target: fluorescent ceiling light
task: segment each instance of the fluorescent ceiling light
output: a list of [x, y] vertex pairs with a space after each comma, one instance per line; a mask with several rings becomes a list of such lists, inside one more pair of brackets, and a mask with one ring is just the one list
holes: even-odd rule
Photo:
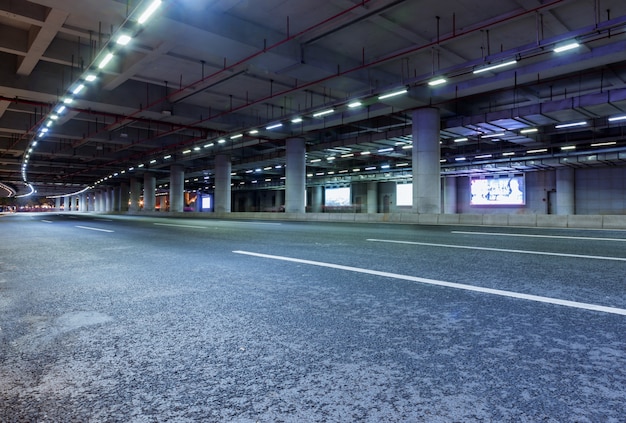
[[187, 154], [191, 153], [192, 150], [188, 149], [183, 151], [182, 150], [182, 154]]
[[384, 149], [380, 149], [379, 148], [378, 153], [382, 153], [394, 151], [394, 148], [382, 148]]
[[386, 164], [384, 165], [383, 166], [382, 164], [381, 169], [389, 169], [390, 167], [390, 165]]
[[259, 131], [255, 129], [248, 132], [250, 133], [248, 134], [253, 135], [258, 134]]
[[192, 150], [197, 151], [201, 150], [201, 147], [197, 146]]
[[153, 0], [153, 1], [150, 5], [140, 16], [138, 20], [139, 25], [140, 24], [144, 24], [156, 10], [161, 4], [163, 2], [160, 0]]
[[355, 101], [348, 104], [349, 109], [350, 108], [354, 108], [362, 106], [362, 103], [359, 101]]
[[109, 52], [101, 61], [98, 66], [99, 69], [103, 69], [113, 58], [114, 57], [113, 53]]
[[369, 155], [372, 153], [368, 151], [364, 151], [360, 153], [361, 156], [365, 155]]
[[528, 128], [520, 130], [520, 133], [523, 134], [534, 133], [538, 132], [538, 129], [536, 128]]
[[237, 134], [230, 137], [231, 140], [237, 139], [243, 137], [243, 134]]
[[330, 156], [332, 157], [329, 157], [325, 160], [330, 161], [336, 160], [336, 157], [334, 156]]
[[517, 60], [512, 60], [510, 61], [504, 62], [497, 64], [477, 69], [475, 69], [472, 73], [477, 74], [509, 66], [513, 65], [517, 63]]
[[388, 98], [393, 97], [407, 93], [408, 91], [407, 89], [403, 89], [403, 90], [393, 92], [379, 96], [378, 99], [379, 100], [387, 99]]
[[279, 128], [283, 126], [282, 123], [278, 123], [276, 124], [275, 124], [268, 126], [264, 129], [269, 130], [270, 130]]
[[526, 152], [527, 154], [542, 153], [549, 151], [545, 148], [542, 149], [539, 149], [529, 150]]
[[67, 97], [63, 99], [63, 103], [66, 104], [71, 104], [73, 102], [73, 98], [69, 97]]
[[299, 117], [292, 119], [291, 122], [294, 123], [299, 123], [303, 121], [304, 120], [300, 117]]
[[409, 163], [400, 163], [396, 164], [396, 167], [404, 167], [409, 166]]
[[411, 145], [406, 145], [402, 146], [402, 149], [406, 150], [414, 148], [413, 147], [412, 143]]
[[445, 78], [441, 77], [436, 79], [435, 79], [428, 82], [428, 85], [431, 86], [436, 86], [441, 85], [446, 83], [447, 81]]
[[42, 128], [41, 131], [43, 133], [47, 133], [49, 130], [49, 128], [45, 127], [47, 128]]
[[62, 105], [57, 108], [57, 114], [61, 114], [62, 113], [66, 110], [66, 106]]
[[144, 166], [144, 164], [138, 164], [137, 167], [139, 168], [143, 168]]
[[468, 159], [465, 157], [459, 157], [455, 158], [455, 161], [465, 161]]
[[515, 155], [515, 152], [506, 152], [501, 154], [504, 156], [510, 156]]
[[226, 142], [226, 140], [224, 139], [219, 139], [218, 142], [220, 144], [222, 144]]
[[166, 160], [171, 158], [172, 156], [171, 155], [167, 155], [162, 158]]
[[321, 159], [313, 159], [309, 162], [312, 163], [322, 162], [321, 161]]
[[77, 87], [76, 86], [72, 92], [72, 93], [76, 95], [80, 93], [85, 87], [85, 85], [83, 84], [79, 84]]
[[132, 37], [131, 37], [128, 35], [124, 34], [119, 36], [116, 42], [120, 45], [125, 46], [131, 41]]
[[155, 159], [152, 160], [148, 163], [153, 164], [157, 162], [157, 160]]
[[560, 129], [587, 125], [587, 122], [585, 121], [578, 121], [580, 122], [576, 122], [564, 124], [555, 125], [555, 129]]
[[626, 120], [626, 115], [620, 115], [622, 116], [617, 116], [609, 118], [608, 121], [611, 122]]
[[53, 122], [54, 121], [51, 120], [47, 121], [46, 126], [47, 127], [48, 127], [52, 126]]
[[214, 145], [214, 143], [209, 143], [207, 144], [206, 144], [202, 147], [206, 148], [213, 147]]
[[376, 167], [374, 166], [369, 166], [371, 167], [366, 167], [365, 170], [368, 171], [372, 170], [376, 170]]
[[556, 53], [559, 53], [577, 48], [581, 45], [578, 42], [574, 41], [566, 44], [565, 44], [555, 47], [553, 51]]
[[561, 147], [561, 149], [562, 151], [575, 150], [576, 148], [577, 147], [573, 145], [571, 146], [565, 146]]
[[341, 155], [341, 158], [346, 158], [353, 157], [354, 155], [354, 153], [349, 153]]
[[602, 143], [597, 143], [591, 144], [591, 147], [595, 147], [606, 146], [616, 145], [618, 143], [616, 142], [600, 142]]
[[468, 141], [468, 138], [464, 137], [455, 139], [454, 140], [455, 143]]
[[492, 138], [505, 136], [505, 133], [503, 132], [499, 133], [497, 133], [491, 134], [481, 135], [481, 138]]
[[492, 154], [485, 154], [483, 155], [475, 156], [476, 159], [482, 159], [491, 158], [492, 156]]
[[330, 114], [334, 113], [334, 109], [327, 109], [313, 114], [313, 117], [321, 117]]
[[92, 82], [96, 80], [97, 78], [98, 77], [94, 74], [90, 74], [86, 76], [85, 79], [88, 82]]

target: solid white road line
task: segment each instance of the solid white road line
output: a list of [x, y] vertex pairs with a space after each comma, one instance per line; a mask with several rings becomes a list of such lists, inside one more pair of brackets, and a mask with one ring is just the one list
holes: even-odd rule
[[42, 219], [41, 222], [48, 223], [52, 223], [52, 221], [48, 220], [46, 220]]
[[111, 233], [115, 232], [113, 230], [109, 230], [97, 228], [84, 226], [75, 226], [78, 228], [95, 231], [105, 232], [107, 233]]
[[161, 226], [177, 227], [186, 228], [202, 229], [206, 229], [206, 227], [202, 226], [187, 225], [179, 224], [172, 224], [158, 223], [154, 223], [154, 225]]
[[403, 280], [425, 284], [476, 292], [532, 301], [600, 312], [622, 315], [626, 316], [626, 309], [597, 305], [541, 296], [520, 293], [457, 283], [436, 280], [412, 276], [341, 265], [295, 258], [243, 251], [237, 250], [232, 253], [247, 255], [257, 257], [323, 267], [390, 278]]
[[484, 235], [491, 236], [499, 236], [518, 237], [541, 238], [565, 239], [578, 240], [606, 241], [622, 242], [626, 242], [626, 238], [609, 238], [587, 237], [562, 236], [550, 235], [521, 234], [499, 233], [482, 232], [462, 231], [451, 231], [451, 233], [458, 234]]
[[534, 251], [507, 249], [502, 249], [485, 247], [467, 246], [443, 244], [426, 243], [418, 242], [394, 240], [371, 239], [367, 239], [367, 241], [375, 242], [390, 243], [424, 246], [451, 248], [461, 249], [478, 250], [500, 252], [524, 254], [528, 254], [552, 256], [575, 258], [594, 259], [598, 260], [621, 261], [626, 262], [626, 258], [601, 256], [595, 256], [574, 254]]

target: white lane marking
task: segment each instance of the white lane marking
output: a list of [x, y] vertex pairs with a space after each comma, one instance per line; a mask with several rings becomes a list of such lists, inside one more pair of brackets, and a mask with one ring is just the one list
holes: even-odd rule
[[177, 227], [186, 228], [202, 229], [206, 229], [206, 227], [202, 226], [187, 225], [179, 224], [173, 224], [157, 223], [153, 223], [154, 225], [161, 226]]
[[582, 240], [605, 241], [626, 242], [626, 238], [609, 238], [587, 237], [562, 236], [552, 235], [519, 234], [498, 233], [482, 232], [459, 231], [451, 231], [451, 233], [458, 234], [484, 235], [493, 236], [525, 237], [534, 238], [546, 238], [561, 239]]
[[48, 223], [52, 223], [52, 221], [48, 220], [46, 220], [42, 219], [41, 222]]
[[394, 240], [371, 239], [367, 239], [367, 241], [375, 242], [390, 243], [426, 246], [462, 249], [477, 250], [500, 252], [510, 253], [527, 254], [541, 255], [574, 258], [594, 259], [598, 260], [621, 261], [626, 262], [626, 258], [601, 256], [595, 256], [575, 254], [545, 252], [539, 251], [533, 251], [509, 249], [502, 249], [485, 247], [467, 246], [443, 244], [426, 243], [418, 242]]
[[78, 228], [95, 231], [105, 232], [109, 233], [113, 233], [114, 232], [113, 230], [109, 230], [97, 228], [84, 226], [75, 226]]
[[111, 222], [114, 220], [110, 219], [94, 219], [97, 221]]
[[329, 263], [279, 256], [237, 250], [232, 253], [277, 260], [292, 262], [336, 269], [390, 278], [403, 280], [425, 284], [483, 293], [550, 304], [614, 314], [622, 315], [626, 316], [626, 309], [579, 302], [528, 294], [463, 284], [405, 275]]

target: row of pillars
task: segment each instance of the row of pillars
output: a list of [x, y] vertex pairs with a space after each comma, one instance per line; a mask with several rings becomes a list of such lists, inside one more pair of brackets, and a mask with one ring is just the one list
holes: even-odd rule
[[[412, 127], [413, 147], [412, 151], [413, 211], [420, 214], [438, 214], [442, 212], [441, 200], [440, 127], [440, 111], [435, 108], [425, 108], [412, 111]], [[66, 199], [66, 211], [125, 211], [136, 212], [140, 210], [141, 184], [137, 178], [131, 178], [129, 187], [123, 183], [120, 188], [97, 191], [93, 195], [81, 194], [78, 201]], [[306, 148], [304, 138], [291, 138], [286, 141], [285, 196], [285, 213], [304, 213], [306, 204]], [[220, 213], [231, 212], [231, 160], [229, 155], [217, 155], [215, 159], [215, 176], [214, 211]], [[574, 214], [574, 181], [573, 170], [565, 169], [557, 173], [557, 194], [558, 214]], [[173, 165], [170, 170], [170, 212], [182, 212], [184, 207], [184, 167], [180, 165]], [[146, 171], [143, 180], [143, 210], [155, 210], [156, 202], [156, 176]], [[444, 213], [456, 213], [456, 189], [451, 185], [457, 182], [453, 178], [446, 178], [444, 209]], [[322, 197], [321, 191], [314, 190], [313, 195]], [[374, 204], [368, 204], [367, 211], [374, 210]], [[373, 185], [367, 189], [373, 193], [377, 186]], [[368, 193], [368, 201], [377, 197]], [[60, 208], [59, 198], [56, 208]]]

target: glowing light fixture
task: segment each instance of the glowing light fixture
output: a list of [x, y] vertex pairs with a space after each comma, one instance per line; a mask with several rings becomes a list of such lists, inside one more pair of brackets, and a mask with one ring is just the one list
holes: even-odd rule
[[293, 119], [290, 121], [293, 123], [300, 123], [304, 120], [300, 117], [298, 117]]
[[79, 84], [77, 87], [76, 86], [72, 92], [74, 95], [78, 95], [85, 87], [85, 85], [83, 84]]
[[428, 82], [428, 85], [432, 87], [444, 84], [447, 82], [447, 79], [446, 79], [442, 77], [435, 79]]
[[544, 149], [537, 149], [529, 150], [526, 152], [527, 154], [544, 153], [548, 151], [546, 148], [542, 148]]
[[489, 134], [481, 135], [481, 138], [495, 138], [504, 136], [505, 134], [504, 132], [500, 132], [500, 133]]
[[563, 151], [566, 151], [575, 150], [576, 148], [575, 144], [570, 146], [565, 146], [561, 147], [562, 152]]
[[580, 122], [576, 122], [564, 124], [555, 125], [555, 129], [563, 129], [567, 128], [583, 126], [587, 125], [587, 122], [585, 121], [578, 121]]
[[258, 134], [259, 131], [255, 129], [252, 130], [248, 132], [250, 133], [248, 134], [253, 135]]
[[237, 139], [243, 137], [243, 134], [237, 134], [230, 137], [231, 140]]
[[350, 108], [356, 108], [362, 106], [362, 103], [359, 101], [355, 101], [348, 104], [349, 109]]
[[153, 0], [153, 2], [148, 7], [140, 16], [137, 22], [140, 24], [144, 24], [152, 15], [158, 8], [161, 5], [162, 1], [160, 0]]
[[226, 140], [224, 139], [219, 139], [218, 142], [220, 144], [222, 144], [226, 142]]
[[110, 52], [106, 54], [106, 55], [100, 62], [98, 66], [99, 69], [102, 69], [113, 59], [114, 55], [114, 54]]
[[381, 95], [378, 98], [378, 100], [381, 100], [397, 96], [404, 94], [408, 92], [408, 91], [405, 87], [405, 89], [389, 93]]
[[88, 82], [92, 82], [96, 80], [97, 78], [98, 77], [94, 74], [88, 74], [85, 78], [86, 81]]
[[283, 126], [282, 123], [278, 123], [276, 124], [275, 124], [268, 126], [264, 129], [269, 130], [270, 130], [279, 128]]
[[595, 147], [608, 146], [616, 145], [618, 143], [614, 141], [612, 142], [605, 142], [595, 143], [591, 144], [591, 147]]
[[316, 118], [321, 117], [334, 113], [334, 109], [327, 109], [313, 114], [313, 118], [314, 116]]
[[619, 121], [626, 120], [626, 115], [622, 115], [620, 116], [616, 116], [609, 118], [608, 119], [609, 122], [614, 122]]
[[534, 133], [538, 132], [538, 129], [536, 128], [528, 128], [520, 130], [520, 134], [523, 134]]
[[513, 65], [517, 63], [517, 60], [511, 60], [509, 61], [500, 63], [476, 69], [472, 72], [475, 74], [479, 74], [481, 73], [490, 71]]
[[455, 139], [454, 140], [455, 143], [468, 141], [468, 138], [464, 137]]
[[573, 42], [569, 42], [565, 44], [560, 45], [554, 48], [553, 50], [555, 53], [559, 53], [575, 49], [579, 47], [580, 45], [578, 42], [574, 41]]
[[128, 35], [124, 34], [118, 37], [116, 41], [118, 45], [126, 46], [131, 41], [132, 37]]

